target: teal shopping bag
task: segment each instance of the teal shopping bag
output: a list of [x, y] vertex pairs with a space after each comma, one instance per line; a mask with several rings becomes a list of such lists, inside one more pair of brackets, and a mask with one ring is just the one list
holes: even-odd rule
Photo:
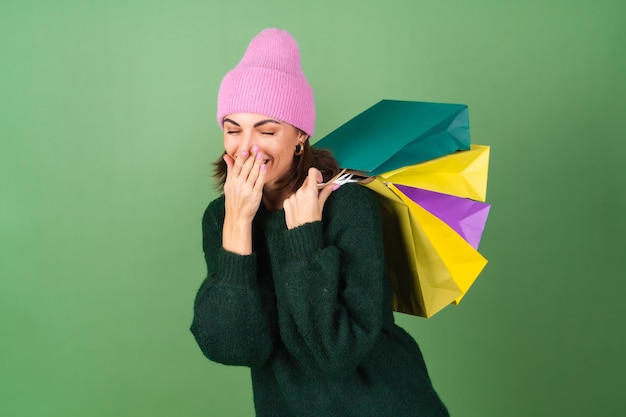
[[362, 172], [368, 176], [372, 176], [406, 166], [415, 164], [453, 153], [459, 150], [469, 150], [470, 144], [468, 110], [466, 105], [458, 104], [392, 100], [381, 100], [315, 143], [314, 147], [331, 151], [339, 163], [340, 167]]

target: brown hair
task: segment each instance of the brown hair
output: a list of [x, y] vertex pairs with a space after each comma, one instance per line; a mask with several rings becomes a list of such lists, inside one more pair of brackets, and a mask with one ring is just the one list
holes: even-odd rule
[[[333, 155], [329, 151], [321, 149], [314, 148], [310, 145], [309, 140], [305, 140], [303, 146], [303, 153], [300, 155], [294, 155], [290, 172], [278, 181], [277, 185], [284, 187], [291, 193], [296, 192], [300, 187], [306, 178], [310, 167], [315, 167], [321, 172], [325, 183], [339, 172], [339, 166]], [[222, 192], [227, 173], [227, 165], [221, 156], [218, 160], [213, 163], [214, 167], [214, 177], [217, 181], [216, 188]]]

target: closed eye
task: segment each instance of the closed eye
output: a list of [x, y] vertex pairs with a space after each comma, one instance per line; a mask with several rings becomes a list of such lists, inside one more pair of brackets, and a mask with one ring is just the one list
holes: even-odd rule
[[273, 136], [274, 134], [274, 132], [261, 132], [262, 135]]

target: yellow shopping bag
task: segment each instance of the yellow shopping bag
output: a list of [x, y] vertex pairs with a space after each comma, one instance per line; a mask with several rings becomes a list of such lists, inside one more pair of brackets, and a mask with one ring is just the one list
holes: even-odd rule
[[472, 144], [470, 150], [457, 152], [425, 162], [400, 168], [393, 171], [380, 174], [379, 178], [386, 182], [405, 185], [480, 201], [486, 201], [486, 194], [490, 146]]
[[486, 259], [465, 240], [444, 222], [408, 198], [393, 185], [376, 179], [364, 185], [376, 192], [381, 204], [385, 244], [389, 278], [393, 289], [394, 310], [424, 317], [430, 317], [448, 305], [459, 302], [487, 263]]

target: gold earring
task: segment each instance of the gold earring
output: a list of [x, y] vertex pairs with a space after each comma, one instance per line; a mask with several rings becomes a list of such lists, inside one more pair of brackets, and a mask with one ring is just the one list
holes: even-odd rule
[[304, 152], [304, 147], [303, 143], [299, 143], [295, 146], [295, 150], [294, 155], [299, 156], [303, 154]]

